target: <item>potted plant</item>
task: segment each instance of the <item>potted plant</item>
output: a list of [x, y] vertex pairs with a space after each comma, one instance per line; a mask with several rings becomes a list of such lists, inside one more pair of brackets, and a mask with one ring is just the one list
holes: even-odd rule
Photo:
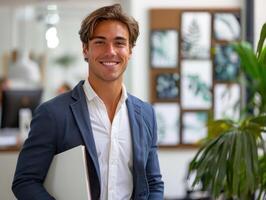
[[249, 93], [248, 101], [241, 115], [240, 120], [236, 121], [228, 119], [216, 120], [208, 122], [208, 139], [201, 147], [193, 159], [190, 164], [190, 173], [195, 174], [194, 185], [201, 183], [203, 190], [208, 190], [213, 198], [221, 197], [221, 195], [226, 199], [240, 199], [238, 200], [263, 199], [266, 195], [266, 157], [265, 142], [262, 136], [266, 129], [266, 47], [263, 45], [266, 37], [266, 22], [262, 28], [256, 53], [254, 53], [251, 45], [246, 42], [242, 42], [233, 44], [234, 47], [239, 56], [241, 65], [240, 69], [244, 76], [245, 83]]

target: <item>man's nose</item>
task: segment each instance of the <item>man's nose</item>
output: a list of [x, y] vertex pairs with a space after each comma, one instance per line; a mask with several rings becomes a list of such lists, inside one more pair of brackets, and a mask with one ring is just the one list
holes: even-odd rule
[[111, 55], [115, 55], [116, 54], [116, 50], [114, 45], [111, 43], [110, 43], [106, 45], [106, 53], [107, 53]]

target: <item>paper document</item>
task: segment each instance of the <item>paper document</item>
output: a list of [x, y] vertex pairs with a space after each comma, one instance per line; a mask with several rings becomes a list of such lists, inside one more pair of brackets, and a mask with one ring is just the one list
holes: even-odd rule
[[89, 184], [89, 179], [87, 170], [87, 166], [85, 152], [85, 146], [79, 146], [61, 153], [55, 156], [51, 164], [47, 175], [44, 184], [44, 186], [50, 195], [51, 195], [58, 200], [91, 200]]

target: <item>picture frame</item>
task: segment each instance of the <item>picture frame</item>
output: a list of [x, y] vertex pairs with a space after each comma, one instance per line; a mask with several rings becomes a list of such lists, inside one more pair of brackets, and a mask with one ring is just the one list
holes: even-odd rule
[[181, 64], [181, 101], [181, 105], [183, 109], [210, 109], [212, 106], [212, 79], [213, 81], [212, 74], [212, 62], [209, 60], [183, 60]]
[[151, 66], [154, 68], [176, 68], [178, 64], [178, 34], [177, 30], [171, 29], [166, 29], [164, 30], [153, 30], [151, 31], [150, 40], [150, 44], [151, 48], [150, 53], [150, 58]]
[[181, 57], [184, 59], [209, 59], [210, 57], [211, 41], [211, 14], [208, 12], [200, 12], [186, 11], [188, 12], [183, 12], [181, 16]]
[[241, 16], [240, 17], [240, 12], [216, 12], [218, 13], [214, 13], [213, 25], [214, 33], [214, 39], [220, 41], [237, 41], [241, 39], [241, 24], [240, 20]]
[[225, 84], [219, 83], [221, 84], [216, 84], [214, 88], [214, 118], [217, 119], [227, 119], [238, 120], [240, 117], [240, 111], [241, 89], [240, 85], [236, 83], [230, 84], [223, 83]]
[[183, 113], [182, 122], [182, 144], [197, 144], [201, 140], [207, 136], [207, 128], [206, 124], [208, 119], [208, 112], [206, 111], [188, 111], [190, 112], [185, 112]]
[[160, 102], [177, 102], [179, 101], [180, 89], [180, 75], [177, 70], [168, 69], [170, 70], [163, 69], [153, 70], [152, 77], [151, 76], [152, 81], [152, 85], [151, 87], [153, 92], [152, 99], [153, 102], [157, 101]]
[[179, 144], [180, 140], [180, 108], [179, 104], [173, 103], [156, 103], [152, 105], [155, 111], [157, 122], [158, 143], [158, 145], [165, 146], [174, 146], [178, 144]]
[[239, 74], [240, 62], [239, 58], [232, 45], [228, 44], [216, 44], [214, 54], [214, 79], [217, 81], [236, 81], [237, 78]]

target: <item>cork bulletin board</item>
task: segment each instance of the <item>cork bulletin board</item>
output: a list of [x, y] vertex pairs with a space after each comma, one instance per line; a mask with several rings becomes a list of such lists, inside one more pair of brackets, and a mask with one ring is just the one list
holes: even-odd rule
[[233, 119], [239, 117], [240, 107], [241, 88], [237, 80], [239, 73], [239, 59], [230, 44], [237, 41], [241, 40], [241, 32], [240, 9], [152, 9], [150, 12], [149, 58], [150, 72], [150, 102], [153, 104], [157, 118], [158, 132], [158, 143], [160, 147], [195, 147], [207, 134], [206, 122], [212, 116], [216, 119], [225, 118], [229, 118]]

